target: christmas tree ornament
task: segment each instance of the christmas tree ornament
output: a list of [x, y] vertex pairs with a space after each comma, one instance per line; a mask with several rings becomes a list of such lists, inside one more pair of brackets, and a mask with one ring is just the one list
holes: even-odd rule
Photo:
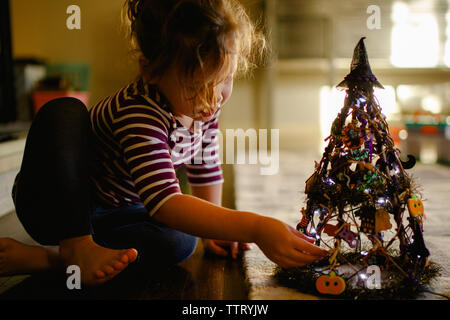
[[[278, 269], [277, 278], [289, 287], [297, 285], [303, 290], [309, 287], [293, 281], [299, 279], [313, 287], [315, 293], [338, 295], [348, 297], [377, 297], [391, 295], [398, 298], [399, 293], [410, 294], [418, 291], [419, 285], [429, 281], [438, 271], [438, 266], [429, 262], [429, 252], [424, 242], [422, 218], [424, 214], [423, 205], [414, 180], [406, 171], [415, 166], [415, 158], [409, 155], [406, 161], [400, 160], [400, 152], [396, 147], [389, 131], [389, 126], [374, 93], [374, 88], [384, 88], [372, 72], [363, 38], [361, 38], [354, 51], [350, 72], [337, 87], [347, 91], [344, 104], [331, 126], [331, 134], [324, 140], [329, 142], [325, 148], [320, 162], [315, 164], [313, 174], [305, 181], [306, 206], [301, 209], [302, 216], [296, 230], [315, 239], [315, 244], [329, 250], [330, 257], [305, 267], [290, 270]], [[380, 283], [368, 286], [361, 279], [368, 276], [361, 271], [368, 267], [381, 270]]]
[[419, 218], [419, 220], [422, 216], [425, 217], [425, 216], [423, 204], [421, 200], [416, 198], [414, 194], [409, 200], [408, 198], [407, 204], [410, 215], [415, 218]]
[[378, 209], [375, 214], [375, 232], [380, 232], [386, 230], [390, 230], [392, 227], [390, 220], [389, 212], [383, 209]]
[[342, 278], [338, 276], [333, 271], [328, 275], [323, 275], [319, 277], [316, 281], [316, 285], [317, 291], [323, 294], [339, 295], [340, 294], [345, 290], [346, 286], [345, 280]]

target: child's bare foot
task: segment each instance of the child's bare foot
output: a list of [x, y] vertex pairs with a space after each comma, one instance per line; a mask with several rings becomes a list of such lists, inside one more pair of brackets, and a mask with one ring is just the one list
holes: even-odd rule
[[111, 279], [125, 269], [128, 265], [136, 260], [138, 252], [134, 249], [130, 249], [118, 250], [110, 249], [100, 246], [94, 242], [91, 235], [84, 236], [60, 241], [60, 256], [66, 265], [76, 265], [80, 267], [81, 273], [81, 280], [84, 284], [91, 285], [96, 285], [101, 284]]
[[46, 248], [41, 246], [27, 245], [25, 244], [10, 238], [0, 238], [0, 276], [20, 274], [25, 274], [48, 270], [56, 266], [58, 262], [58, 253], [53, 251], [52, 248]]

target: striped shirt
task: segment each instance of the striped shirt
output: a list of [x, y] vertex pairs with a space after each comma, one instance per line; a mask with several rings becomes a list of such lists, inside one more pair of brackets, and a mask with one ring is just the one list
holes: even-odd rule
[[94, 187], [97, 202], [114, 207], [125, 206], [142, 201], [151, 216], [169, 199], [176, 194], [181, 194], [179, 182], [174, 171], [185, 164], [189, 184], [193, 186], [203, 186], [222, 183], [223, 178], [219, 155], [218, 126], [219, 109], [211, 120], [203, 123], [198, 121], [193, 122], [196, 129], [192, 132], [183, 126], [170, 112], [168, 100], [154, 86], [146, 84], [139, 79], [91, 107], [89, 111], [94, 137], [94, 166], [91, 177]]

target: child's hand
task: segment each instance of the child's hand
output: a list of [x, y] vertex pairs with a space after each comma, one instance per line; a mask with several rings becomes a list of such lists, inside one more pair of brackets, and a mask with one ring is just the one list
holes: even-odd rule
[[312, 240], [300, 233], [292, 227], [276, 219], [266, 217], [262, 217], [255, 231], [256, 243], [268, 258], [283, 268], [287, 268], [307, 265], [328, 255], [328, 252], [312, 244]]
[[230, 252], [233, 259], [236, 259], [239, 249], [245, 250], [249, 250], [252, 248], [246, 243], [242, 243], [230, 241], [217, 240], [207, 239], [202, 239], [204, 248], [207, 251], [217, 255], [226, 257]]

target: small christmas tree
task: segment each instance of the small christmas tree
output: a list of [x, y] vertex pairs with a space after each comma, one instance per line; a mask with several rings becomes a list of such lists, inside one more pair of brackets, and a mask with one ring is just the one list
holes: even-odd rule
[[[412, 179], [405, 170], [413, 167], [415, 163], [414, 157], [408, 155], [408, 161], [403, 162], [390, 134], [388, 125], [374, 94], [374, 87], [384, 88], [371, 71], [364, 42], [362, 37], [355, 48], [351, 66], [351, 71], [337, 87], [347, 91], [344, 105], [332, 124], [330, 136], [326, 140], [328, 144], [319, 163], [315, 163], [315, 171], [306, 182], [306, 208], [301, 208], [302, 218], [296, 229], [314, 239], [316, 245], [329, 249], [330, 256], [327, 260], [311, 266], [290, 271], [288, 278], [292, 280], [301, 275], [302, 288], [305, 288], [308, 282], [305, 276], [311, 276], [310, 282], [320, 294], [341, 294], [346, 291], [351, 295], [355, 296], [368, 291], [364, 281], [369, 275], [364, 273], [368, 266], [376, 266], [384, 277], [378, 277], [379, 283], [372, 287], [379, 289], [387, 289], [393, 293], [402, 286], [409, 283], [413, 287], [424, 281], [424, 273], [430, 266], [428, 259], [429, 255], [422, 236], [424, 213], [422, 202]], [[278, 273], [279, 279], [283, 278], [282, 273]]]

